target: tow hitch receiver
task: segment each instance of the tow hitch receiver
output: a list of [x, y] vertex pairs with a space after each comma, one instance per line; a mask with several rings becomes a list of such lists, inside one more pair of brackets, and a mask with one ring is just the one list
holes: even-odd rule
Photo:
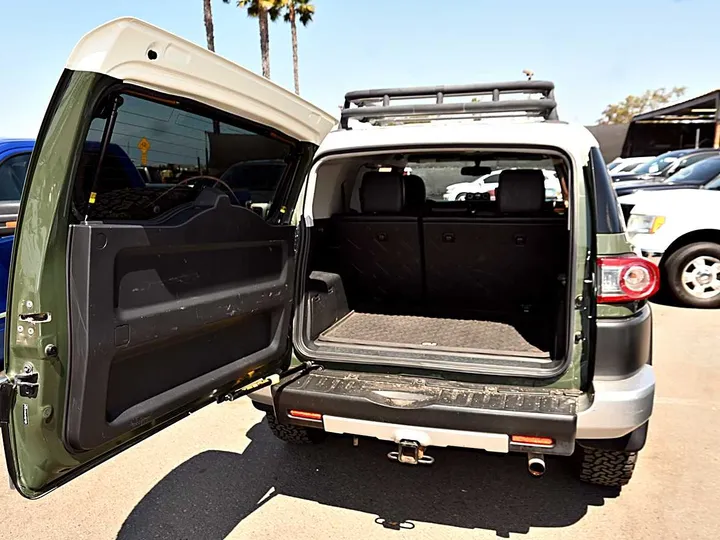
[[435, 460], [433, 457], [425, 454], [425, 447], [421, 446], [417, 441], [405, 440], [401, 440], [398, 444], [398, 450], [387, 453], [389, 459], [401, 463], [415, 465], [419, 464], [428, 465], [432, 465]]

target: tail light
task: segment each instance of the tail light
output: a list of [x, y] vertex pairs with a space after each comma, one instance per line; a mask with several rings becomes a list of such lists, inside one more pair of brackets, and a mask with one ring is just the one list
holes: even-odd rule
[[634, 256], [608, 257], [599, 257], [597, 262], [600, 281], [597, 297], [598, 303], [614, 303], [634, 301], [647, 299], [658, 291], [660, 283], [660, 275], [658, 267], [652, 261], [632, 255]]

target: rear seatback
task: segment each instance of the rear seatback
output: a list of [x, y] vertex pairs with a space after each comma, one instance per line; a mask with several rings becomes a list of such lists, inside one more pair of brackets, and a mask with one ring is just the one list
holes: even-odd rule
[[348, 297], [354, 306], [368, 301], [397, 302], [417, 302], [422, 296], [423, 288], [420, 233], [418, 213], [422, 211], [421, 202], [425, 201], [424, 185], [421, 189], [417, 181], [398, 173], [369, 172], [364, 175], [360, 189], [361, 214], [335, 215], [333, 219], [334, 242], [339, 252], [340, 270]]
[[547, 286], [566, 270], [568, 243], [566, 221], [553, 213], [552, 209], [545, 209], [544, 175], [539, 170], [506, 170], [500, 176], [498, 191], [498, 208], [500, 215], [492, 217], [427, 217], [423, 219], [424, 252], [428, 302], [441, 301], [446, 305], [455, 301], [460, 308], [487, 311], [513, 311], [525, 306], [547, 304], [557, 299], [558, 290]]

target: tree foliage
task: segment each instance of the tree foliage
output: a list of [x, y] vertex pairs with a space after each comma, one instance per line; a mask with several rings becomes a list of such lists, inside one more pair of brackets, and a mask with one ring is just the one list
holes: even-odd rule
[[608, 105], [602, 112], [602, 116], [598, 121], [599, 124], [626, 124], [630, 122], [634, 116], [659, 108], [684, 95], [686, 91], [686, 87], [674, 87], [670, 89], [662, 88], [652, 90], [648, 90], [640, 95], [629, 95], [623, 100], [617, 103]]

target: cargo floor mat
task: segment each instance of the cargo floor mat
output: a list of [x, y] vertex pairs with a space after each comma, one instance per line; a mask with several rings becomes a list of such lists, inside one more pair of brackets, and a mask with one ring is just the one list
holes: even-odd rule
[[549, 358], [549, 352], [529, 342], [515, 326], [502, 322], [482, 320], [467, 320], [397, 315], [388, 315], [351, 312], [320, 335], [318, 341], [329, 343], [396, 347], [466, 353], [484, 353]]

